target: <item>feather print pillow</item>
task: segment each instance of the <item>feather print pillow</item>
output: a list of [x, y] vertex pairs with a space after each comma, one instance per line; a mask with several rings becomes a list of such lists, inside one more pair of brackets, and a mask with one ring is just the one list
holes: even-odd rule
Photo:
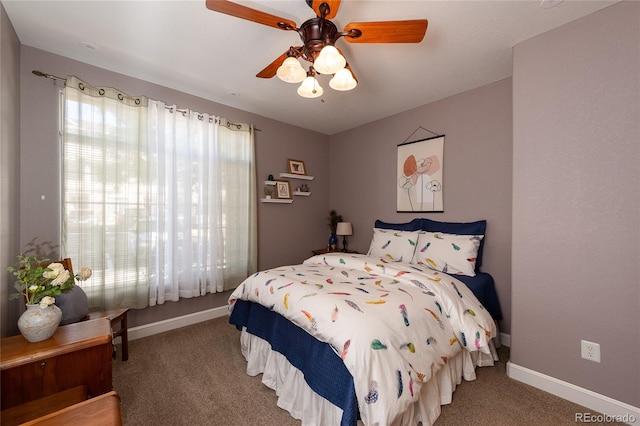
[[399, 261], [410, 262], [413, 257], [418, 238], [420, 231], [402, 231], [374, 228], [374, 233], [368, 254], [370, 256], [379, 257], [388, 261]]
[[425, 232], [420, 234], [414, 256], [410, 263], [419, 264], [440, 271], [447, 273], [475, 276], [475, 267], [478, 251], [483, 235], [459, 235], [440, 233]]

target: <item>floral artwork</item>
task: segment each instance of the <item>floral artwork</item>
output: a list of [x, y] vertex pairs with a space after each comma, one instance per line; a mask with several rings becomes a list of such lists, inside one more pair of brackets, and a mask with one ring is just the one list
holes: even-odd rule
[[442, 172], [444, 135], [438, 137], [405, 143], [398, 145], [398, 156], [397, 171], [398, 175], [397, 202], [397, 212], [443, 212]]

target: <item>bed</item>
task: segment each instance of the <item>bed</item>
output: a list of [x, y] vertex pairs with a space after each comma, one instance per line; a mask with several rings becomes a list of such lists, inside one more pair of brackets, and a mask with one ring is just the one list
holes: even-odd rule
[[368, 425], [430, 425], [438, 418], [441, 405], [450, 403], [453, 390], [463, 380], [474, 380], [476, 366], [491, 366], [496, 358], [492, 340], [497, 335], [496, 320], [501, 316], [491, 276], [480, 271], [486, 222], [450, 223], [416, 219], [403, 225], [375, 221], [371, 245], [367, 254], [334, 253], [312, 256], [299, 265], [290, 265], [259, 272], [246, 279], [229, 297], [230, 322], [241, 331], [241, 349], [247, 361], [247, 373], [251, 375], [263, 374], [262, 382], [277, 392], [279, 406], [306, 425], [356, 425], [359, 421]]

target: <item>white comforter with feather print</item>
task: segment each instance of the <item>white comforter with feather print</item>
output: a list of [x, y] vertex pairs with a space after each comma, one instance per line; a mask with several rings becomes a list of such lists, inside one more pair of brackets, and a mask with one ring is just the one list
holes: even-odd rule
[[260, 303], [285, 317], [321, 341], [329, 343], [341, 357], [353, 377], [361, 416], [366, 425], [387, 425], [393, 423], [417, 398], [422, 384], [428, 381], [450, 358], [463, 349], [490, 353], [489, 342], [496, 332], [493, 320], [473, 294], [463, 283], [447, 274], [416, 265], [400, 262], [389, 263], [379, 258], [356, 254], [335, 253], [311, 257], [301, 265], [292, 265], [259, 272], [248, 278], [230, 296], [230, 310], [237, 299]]

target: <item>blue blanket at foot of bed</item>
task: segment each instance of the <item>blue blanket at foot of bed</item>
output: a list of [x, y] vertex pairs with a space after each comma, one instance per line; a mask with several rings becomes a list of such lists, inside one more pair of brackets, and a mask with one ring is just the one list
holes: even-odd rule
[[241, 331], [244, 326], [249, 333], [261, 338], [269, 343], [272, 349], [284, 355], [290, 363], [304, 374], [305, 380], [313, 391], [343, 410], [341, 426], [356, 425], [358, 416], [358, 406], [352, 377], [342, 361], [329, 344], [321, 342], [277, 313], [272, 311], [261, 305], [242, 300], [237, 300], [228, 321]]

